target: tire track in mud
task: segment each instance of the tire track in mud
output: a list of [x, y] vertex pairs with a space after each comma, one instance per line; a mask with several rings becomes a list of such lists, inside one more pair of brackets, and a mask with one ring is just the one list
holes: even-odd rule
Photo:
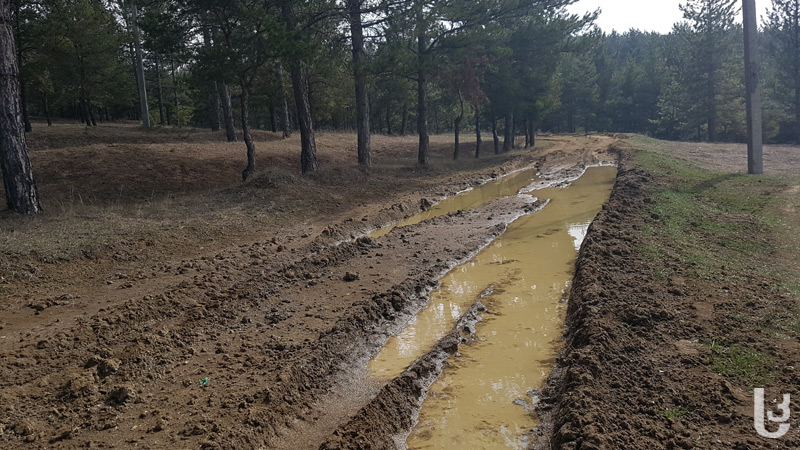
[[[166, 289], [147, 290], [147, 277], [134, 283], [130, 300], [97, 309], [70, 322], [44, 326], [19, 334], [19, 341], [0, 344], [0, 374], [7, 383], [0, 389], [0, 446], [13, 449], [34, 443], [59, 448], [98, 445], [195, 448], [314, 448], [341, 426], [386, 387], [369, 385], [355, 398], [342, 397], [336, 387], [351, 386], [358, 368], [425, 303], [424, 295], [451, 266], [466, 259], [497, 236], [514, 217], [536, 208], [528, 199], [502, 199], [475, 210], [456, 213], [397, 230], [379, 241], [364, 239], [329, 247], [339, 237], [358, 233], [359, 223], [330, 227], [318, 237], [303, 236], [294, 242], [266, 241], [157, 268], [172, 277]], [[545, 166], [585, 164], [586, 151], [570, 160], [569, 151], [548, 153]], [[601, 148], [596, 148], [588, 163], [612, 157]], [[395, 212], [401, 216], [419, 206], [410, 205]], [[338, 410], [321, 411], [326, 400]]]

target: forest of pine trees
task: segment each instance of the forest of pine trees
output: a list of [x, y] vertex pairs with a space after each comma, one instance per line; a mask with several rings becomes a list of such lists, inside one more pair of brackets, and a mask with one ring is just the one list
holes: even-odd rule
[[[597, 13], [578, 16], [565, 11], [575, 0], [309, 0], [4, 0], [15, 36], [23, 123], [28, 133], [57, 119], [92, 126], [104, 121], [138, 120], [143, 126], [188, 126], [224, 129], [230, 142], [241, 136], [248, 154], [243, 180], [253, 173], [255, 146], [248, 130], [261, 129], [300, 134], [302, 173], [317, 171], [315, 129], [358, 131], [357, 162], [370, 166], [369, 135], [374, 134], [419, 134], [419, 164], [428, 164], [428, 134], [456, 132], [455, 158], [467, 153], [458, 142], [460, 133], [475, 133], [479, 143], [469, 153], [509, 150], [514, 136], [525, 136], [526, 145], [533, 144], [535, 132], [636, 132], [673, 140], [742, 141], [745, 137], [742, 29], [734, 20], [739, 8], [738, 0], [686, 0], [680, 4], [685, 18], [666, 35], [639, 31], [605, 34], [592, 25]], [[765, 138], [767, 142], [800, 142], [800, 0], [772, 0], [771, 12], [765, 18], [761, 41], [764, 62], [761, 71], [765, 102]], [[496, 136], [495, 145], [482, 149], [481, 129]]]

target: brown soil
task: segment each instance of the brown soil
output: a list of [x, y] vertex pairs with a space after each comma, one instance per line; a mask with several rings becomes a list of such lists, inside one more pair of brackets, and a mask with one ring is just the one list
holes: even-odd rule
[[[48, 213], [34, 218], [0, 214], [0, 378], [0, 448], [140, 447], [145, 448], [316, 448], [353, 418], [368, 414], [384, 386], [366, 383], [359, 374], [364, 361], [425, 302], [425, 295], [445, 270], [476, 252], [517, 216], [536, 208], [521, 197], [492, 202], [474, 211], [460, 212], [396, 230], [380, 240], [352, 238], [427, 207], [433, 201], [480, 182], [538, 161], [544, 169], [571, 168], [614, 159], [606, 150], [614, 140], [608, 137], [554, 139], [539, 150], [451, 162], [449, 137], [434, 137], [431, 169], [414, 166], [414, 138], [374, 138], [376, 167], [368, 174], [352, 166], [354, 136], [326, 134], [319, 137], [322, 172], [308, 177], [296, 176], [296, 140], [276, 140], [268, 133], [257, 134], [259, 166], [269, 168], [244, 186], [235, 182], [241, 167], [242, 145], [217, 143], [219, 136], [195, 131], [151, 132], [112, 126], [90, 129], [76, 138], [70, 130], [40, 128], [31, 137], [33, 162]], [[407, 399], [418, 401], [424, 386], [405, 379], [409, 387], [399, 389]]]
[[[800, 358], [797, 296], [781, 286], [781, 280], [798, 278], [800, 271], [790, 268], [799, 255], [796, 240], [791, 244], [757, 226], [758, 218], [747, 214], [727, 218], [747, 226], [746, 238], [767, 247], [751, 264], [774, 269], [773, 275], [718, 265], [709, 277], [698, 277], [692, 260], [670, 257], [649, 259], [643, 249], [650, 245], [648, 228], [661, 226], [660, 218], [652, 212], [657, 188], [677, 182], [668, 175], [653, 175], [639, 168], [634, 151], [624, 151], [618, 179], [610, 201], [592, 225], [581, 250], [569, 302], [566, 341], [537, 410], [544, 421], [538, 431], [542, 436], [537, 448], [592, 449], [712, 448], [719, 449], [800, 448], [797, 426], [800, 404], [792, 403], [792, 431], [781, 440], [760, 439], [753, 427], [753, 387], [768, 387], [768, 398], [778, 398], [780, 393], [795, 393], [800, 377], [796, 368]], [[754, 349], [766, 358], [755, 362], [752, 371], [766, 370], [765, 381], [752, 374], [722, 371], [714, 364], [730, 355], [735, 345]], [[720, 172], [740, 164], [743, 158], [716, 145], [715, 162]], [[763, 196], [784, 196], [792, 180], [753, 187]], [[785, 173], [796, 173], [798, 149], [788, 150], [778, 166]], [[709, 252], [718, 247], [713, 236], [689, 230]], [[687, 155], [692, 144], [661, 144], [672, 154]], [[800, 225], [798, 215], [786, 209], [783, 224]], [[727, 354], [714, 346], [721, 341], [730, 347]], [[670, 242], [656, 242], [668, 249]], [[681, 255], [684, 249], [674, 249], [675, 255]], [[778, 270], [795, 270], [787, 275]], [[713, 186], [699, 186], [700, 192]]]

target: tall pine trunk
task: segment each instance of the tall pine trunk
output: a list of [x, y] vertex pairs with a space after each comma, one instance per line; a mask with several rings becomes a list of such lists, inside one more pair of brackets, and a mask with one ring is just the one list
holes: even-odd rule
[[316, 154], [316, 149], [315, 136], [312, 117], [304, 64], [300, 59], [292, 63], [291, 72], [292, 83], [297, 112], [297, 116], [301, 137], [301, 170], [303, 174], [314, 172], [318, 171], [318, 164]]
[[255, 146], [249, 131], [249, 88], [244, 80], [240, 80], [241, 92], [241, 121], [243, 138], [245, 142], [247, 150], [247, 166], [242, 172], [242, 178], [244, 182], [255, 172]]
[[215, 132], [220, 130], [220, 107], [218, 83], [215, 81], [212, 87], [212, 91], [210, 94], [210, 126], [212, 131]]
[[12, 13], [10, 0], [1, 0], [0, 5], [0, 165], [8, 209], [20, 213], [40, 213], [41, 208], [28, 154], [20, 98], [19, 70], [15, 53], [14, 34], [11, 24]]
[[150, 128], [149, 112], [149, 108], [147, 99], [146, 84], [144, 73], [143, 55], [138, 24], [138, 14], [135, 0], [131, 4], [131, 24], [133, 33], [135, 56], [135, 69], [139, 94], [141, 119], [143, 128]]
[[529, 119], [528, 124], [528, 128], [527, 132], [528, 136], [529, 147], [535, 147], [535, 128], [534, 121]]
[[155, 57], [155, 66], [157, 81], [158, 106], [159, 110], [159, 121], [161, 126], [165, 126], [165, 120], [163, 100], [163, 93], [161, 76], [160, 65], [160, 58], [157, 54]]
[[425, 37], [421, 32], [418, 37], [418, 75], [417, 73], [418, 107], [417, 130], [419, 137], [418, 163], [424, 165], [428, 165], [430, 140], [428, 129], [428, 122], [427, 117], [428, 113], [427, 104], [427, 81], [424, 64], [425, 63], [424, 56], [426, 49]]
[[226, 83], [219, 83], [220, 89], [220, 95], [227, 140], [229, 142], [236, 142], [237, 140], [234, 123], [231, 101], [230, 91]]
[[408, 111], [408, 106], [409, 105], [405, 104], [403, 105], [402, 118], [400, 134], [404, 137], [407, 133]]
[[24, 45], [21, 38], [20, 17], [20, 11], [22, 0], [14, 0], [15, 8], [14, 14], [16, 33], [16, 44], [18, 69], [20, 73], [19, 81], [20, 99], [22, 110], [22, 114], [25, 132], [31, 132], [32, 128], [28, 112], [27, 104], [26, 85], [21, 73], [23, 69], [23, 51]]
[[[292, 62], [290, 70], [296, 106], [297, 118], [301, 136], [301, 170], [304, 174], [318, 171], [318, 164], [316, 154], [316, 146], [307, 77], [303, 60], [296, 57]], [[291, 5], [284, 3], [281, 8], [283, 17], [290, 32], [294, 32], [296, 28], [296, 18]]]
[[505, 117], [504, 141], [503, 144], [503, 152], [507, 152], [512, 149], [513, 135], [513, 128], [514, 116], [512, 111], [509, 111]]
[[[209, 114], [211, 131], [215, 132], [220, 130], [220, 119], [219, 115], [220, 113], [219, 90], [217, 81], [213, 81], [210, 87], [211, 91], [209, 94], [209, 103], [210, 109]], [[208, 26], [204, 26], [202, 31], [203, 37], [204, 45], [208, 50], [212, 45], [211, 36], [211, 32]]]
[[475, 132], [476, 136], [475, 157], [476, 159], [480, 157], [481, 145], [482, 145], [481, 128], [481, 110], [480, 106], [475, 106]]
[[97, 125], [96, 119], [93, 110], [92, 106], [90, 101], [87, 101], [86, 105], [88, 113], [88, 116], [91, 122], [91, 125], [96, 127]]
[[460, 112], [459, 116], [454, 120], [454, 148], [453, 159], [456, 160], [458, 159], [460, 151], [460, 138], [461, 124], [465, 115], [463, 97], [459, 89]]
[[522, 125], [525, 139], [524, 140], [524, 147], [525, 149], [529, 148], [530, 144], [529, 136], [528, 131], [528, 125], [527, 127], [528, 122], [527, 118], [523, 120]]
[[284, 73], [282, 65], [278, 65], [277, 69], [277, 74], [279, 86], [279, 92], [282, 111], [281, 112], [281, 129], [282, 127], [283, 138], [287, 138], [291, 136], [291, 121], [289, 111], [288, 98], [285, 87]]
[[716, 86], [715, 82], [716, 78], [716, 67], [710, 66], [708, 70], [707, 79], [708, 113], [707, 121], [708, 131], [707, 129], [709, 142], [715, 142], [717, 138], [716, 127], [717, 117]]
[[171, 62], [171, 70], [173, 87], [174, 103], [175, 124], [179, 127], [181, 126], [180, 120], [179, 109], [179, 94], [177, 81], [176, 76], [175, 63], [174, 58]]
[[496, 155], [500, 153], [500, 144], [499, 137], [497, 131], [497, 119], [494, 115], [492, 118], [492, 129], [494, 149], [494, 152]]
[[43, 93], [43, 108], [48, 127], [52, 126], [52, 122], [50, 113], [49, 104], [49, 98], [47, 92]]

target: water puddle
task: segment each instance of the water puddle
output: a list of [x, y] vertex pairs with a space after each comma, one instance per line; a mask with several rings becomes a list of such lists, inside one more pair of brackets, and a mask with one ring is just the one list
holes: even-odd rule
[[562, 300], [568, 290], [578, 249], [589, 225], [609, 196], [616, 173], [615, 167], [594, 167], [566, 188], [552, 188], [535, 191], [533, 195], [550, 201], [543, 210], [521, 218], [509, 226], [508, 230], [471, 260], [455, 268], [441, 280], [441, 288], [431, 293], [431, 302], [400, 334], [391, 338], [382, 351], [368, 365], [371, 376], [378, 379], [390, 379], [402, 372], [409, 364], [428, 350], [451, 329], [456, 320], [481, 295], [489, 310], [477, 327], [478, 342], [461, 348], [461, 353], [448, 360], [449, 365], [431, 388], [420, 413], [419, 422], [407, 439], [409, 449], [526, 448], [525, 433], [537, 424], [528, 409], [533, 402], [531, 390], [540, 387], [552, 367], [563, 325], [565, 305]]
[[394, 228], [411, 225], [456, 211], [474, 209], [492, 200], [515, 195], [523, 188], [527, 186], [536, 179], [536, 169], [531, 168], [518, 171], [506, 176], [486, 183], [475, 188], [445, 199], [435, 205], [429, 209], [399, 222], [374, 231], [367, 236], [374, 238], [378, 238], [387, 234]]

